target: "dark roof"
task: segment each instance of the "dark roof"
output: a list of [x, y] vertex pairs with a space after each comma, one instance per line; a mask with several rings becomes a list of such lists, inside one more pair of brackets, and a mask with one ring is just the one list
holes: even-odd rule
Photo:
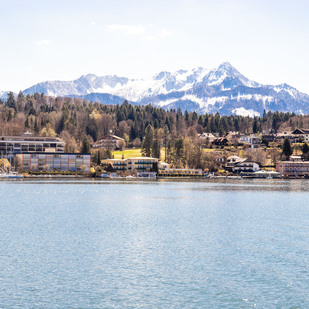
[[39, 154], [56, 155], [92, 155], [89, 153], [71, 153], [55, 152], [22, 152], [17, 154]]
[[109, 134], [108, 134], [104, 136], [100, 138], [99, 138], [97, 142], [99, 142], [101, 140], [105, 140], [107, 138], [111, 137], [113, 139], [120, 140], [124, 140], [124, 139], [115, 135]]
[[309, 134], [309, 129], [296, 129], [291, 133], [294, 134]]

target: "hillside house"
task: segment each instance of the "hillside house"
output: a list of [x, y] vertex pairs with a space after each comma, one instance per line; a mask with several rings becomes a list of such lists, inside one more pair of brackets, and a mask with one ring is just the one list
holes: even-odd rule
[[113, 151], [114, 150], [118, 149], [122, 149], [125, 145], [125, 143], [124, 139], [115, 135], [109, 134], [107, 134], [99, 139], [94, 143], [92, 145], [93, 148], [97, 149], [101, 149], [101, 148]]

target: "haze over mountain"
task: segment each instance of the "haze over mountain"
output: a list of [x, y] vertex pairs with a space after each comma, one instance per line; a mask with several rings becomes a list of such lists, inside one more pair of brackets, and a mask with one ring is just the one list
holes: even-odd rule
[[276, 85], [264, 85], [248, 79], [226, 61], [214, 69], [206, 69], [201, 67], [190, 70], [180, 70], [174, 73], [168, 72], [161, 72], [148, 79], [131, 79], [114, 75], [102, 76], [97, 76], [93, 74], [84, 75], [74, 81], [48, 81], [37, 84], [23, 91], [25, 94], [42, 93], [53, 96], [61, 96], [80, 97], [106, 104], [119, 104], [126, 100], [138, 104], [150, 104], [167, 109], [180, 107], [182, 110], [195, 111], [202, 113], [236, 114], [253, 116], [262, 114], [264, 110], [301, 113], [309, 113], [309, 96], [286, 84]]

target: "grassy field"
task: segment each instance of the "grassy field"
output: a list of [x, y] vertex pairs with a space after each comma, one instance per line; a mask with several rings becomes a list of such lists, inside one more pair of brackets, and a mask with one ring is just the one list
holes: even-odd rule
[[136, 149], [128, 149], [120, 151], [115, 151], [111, 153], [113, 154], [115, 159], [122, 159], [122, 156], [124, 156], [124, 159], [134, 157], [140, 157], [142, 156], [140, 148]]
[[[115, 151], [111, 153], [113, 154], [115, 159], [122, 159], [122, 155], [124, 158], [125, 159], [135, 157], [140, 157], [142, 156], [141, 152], [141, 148], [136, 148], [138, 149], [128, 149], [120, 151]], [[161, 161], [164, 162], [165, 151], [164, 148], [161, 148]]]

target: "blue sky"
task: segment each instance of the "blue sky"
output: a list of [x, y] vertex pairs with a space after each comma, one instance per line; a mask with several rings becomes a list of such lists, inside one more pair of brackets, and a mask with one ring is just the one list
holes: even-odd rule
[[304, 92], [309, 93], [308, 63], [309, 47], [308, 31], [309, 27], [309, 1], [301, 0], [288, 1], [284, 0], [251, 0], [218, 0], [214, 1], [192, 0], [120, 1], [90, 0], [86, 1], [30, 0], [0, 0], [0, 90], [11, 90], [16, 92], [44, 80], [73, 80], [84, 74], [93, 73], [99, 75], [115, 74], [130, 77], [147, 77], [164, 70], [173, 71], [198, 67], [212, 68], [225, 61], [229, 62], [247, 77], [261, 83], [270, 84], [287, 83]]

